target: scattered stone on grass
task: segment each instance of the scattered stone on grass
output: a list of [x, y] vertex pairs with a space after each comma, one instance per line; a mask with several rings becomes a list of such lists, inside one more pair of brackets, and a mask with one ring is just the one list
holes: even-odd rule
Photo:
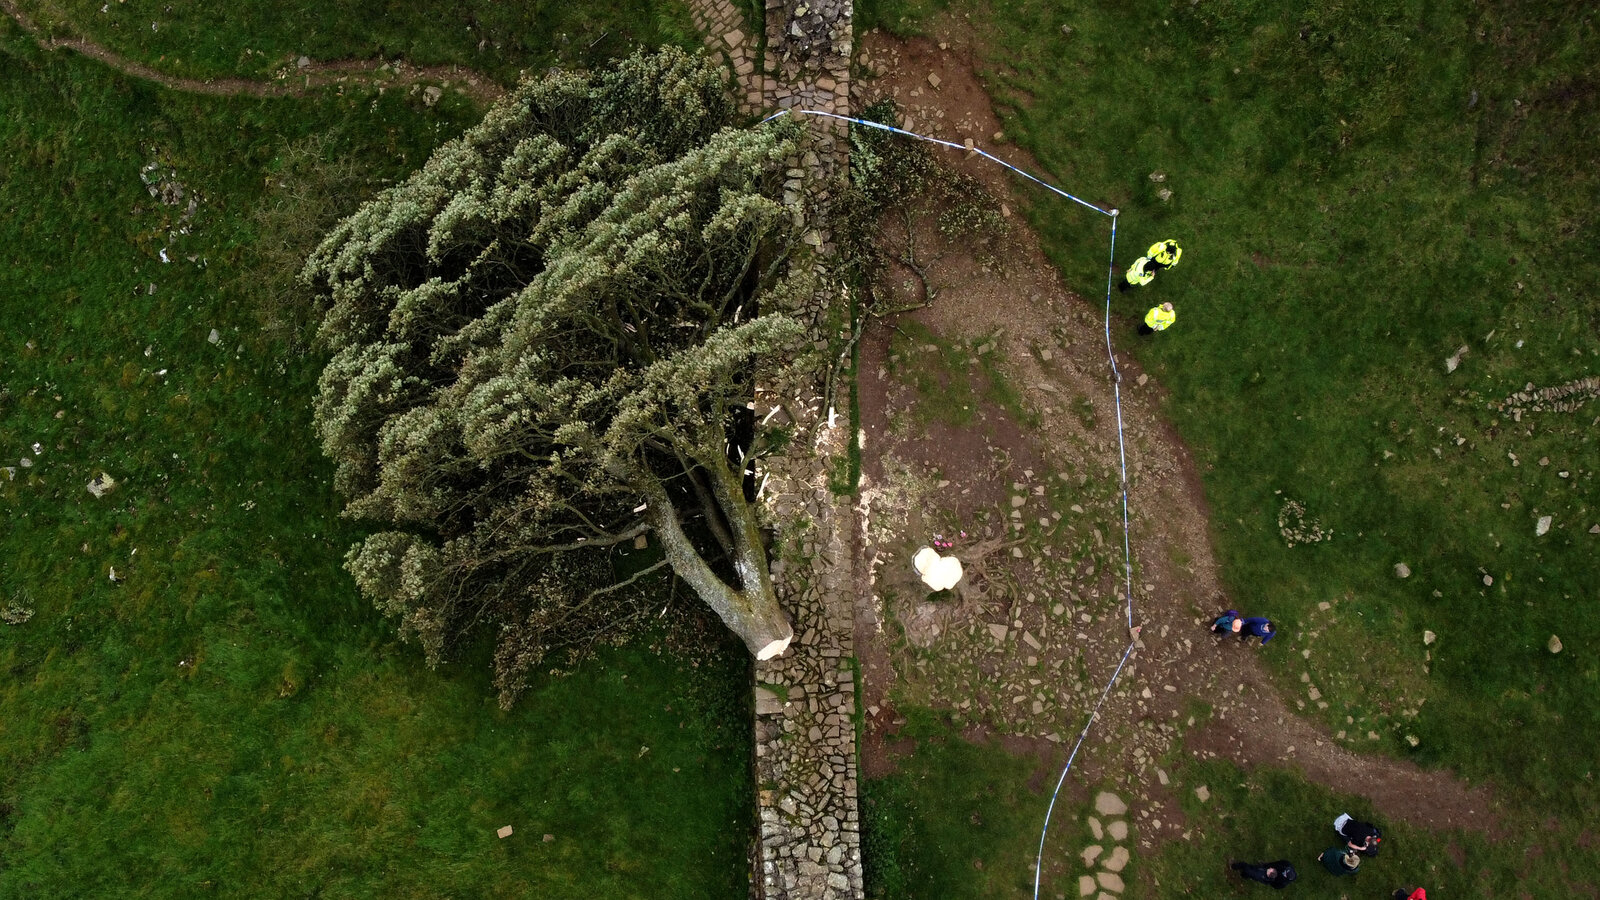
[[1430, 645], [1436, 641], [1437, 637], [1436, 633], [1430, 630], [1424, 630], [1423, 641], [1425, 645]]
[[1411, 575], [1411, 570], [1406, 563], [1400, 562], [1395, 565], [1394, 572], [1397, 577], [1402, 579], [1407, 578]]
[[1547, 647], [1552, 654], [1558, 654], [1563, 650], [1563, 646], [1558, 636], [1552, 634], [1547, 643]]
[[514, 833], [513, 825], [506, 825], [497, 829], [497, 835], [500, 839], [504, 839], [510, 836]]
[[1204, 803], [1209, 801], [1210, 795], [1208, 787], [1202, 784], [1193, 791], [1200, 802]]
[[1537, 521], [1535, 530], [1536, 536], [1542, 536], [1549, 531], [1554, 517], [1547, 515], [1540, 517]]

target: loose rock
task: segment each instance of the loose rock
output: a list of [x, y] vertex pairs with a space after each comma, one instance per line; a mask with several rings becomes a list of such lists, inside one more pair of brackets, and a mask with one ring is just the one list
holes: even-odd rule
[[1097, 795], [1095, 802], [1095, 810], [1102, 815], [1111, 816], [1117, 816], [1124, 815], [1127, 811], [1127, 805], [1120, 797], [1110, 792], [1102, 792]]

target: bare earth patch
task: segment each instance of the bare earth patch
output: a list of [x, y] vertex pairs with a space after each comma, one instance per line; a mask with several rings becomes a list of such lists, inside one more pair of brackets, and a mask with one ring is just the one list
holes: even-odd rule
[[[1102, 319], [1103, 285], [1083, 285], [1087, 300], [1063, 284], [1016, 211], [1023, 202], [1058, 202], [989, 163], [956, 151], [936, 150], [940, 162], [980, 180], [1005, 206], [1010, 232], [994, 254], [975, 251], [975, 241], [947, 241], [928, 222], [910, 226], [922, 272], [892, 265], [878, 288], [893, 306], [916, 301], [923, 277], [938, 293], [930, 306], [870, 324], [862, 343], [859, 382], [863, 446], [857, 648], [863, 662], [863, 768], [868, 777], [892, 770], [899, 743], [897, 702], [946, 710], [972, 730], [1006, 735], [1006, 744], [1059, 766], [1130, 640], [1124, 605], [1116, 419]], [[1429, 827], [1492, 830], [1494, 803], [1487, 791], [1408, 763], [1348, 750], [1365, 735], [1328, 735], [1304, 718], [1271, 685], [1254, 655], [1310, 652], [1294, 635], [1283, 634], [1265, 649], [1213, 637], [1204, 626], [1213, 611], [1227, 606], [1209, 539], [1207, 512], [1195, 461], [1160, 415], [1161, 387], [1119, 351], [1135, 569], [1134, 624], [1142, 626], [1141, 640], [1079, 758], [1079, 783], [1114, 782], [1129, 800], [1142, 846], [1187, 834], [1161, 766], [1183, 733], [1193, 756], [1294, 767], [1330, 789], [1366, 796], [1384, 816]], [[1031, 161], [993, 138], [1001, 127], [975, 74], [973, 37], [953, 27], [944, 43], [867, 34], [860, 49], [876, 78], [857, 80], [853, 108], [892, 96], [911, 130], [957, 142], [967, 139], [1027, 169]], [[955, 593], [930, 596], [911, 571], [910, 554], [937, 539], [950, 541], [970, 575]], [[1110, 223], [1083, 209], [1083, 240], [1106, 242]], [[1125, 323], [1144, 310], [1135, 300], [1117, 298], [1112, 315]], [[1121, 229], [1134, 244], [1166, 238], [1125, 222]], [[884, 241], [904, 242], [908, 228], [884, 222]], [[1155, 339], [1184, 340], [1180, 327]], [[1312, 684], [1301, 706], [1321, 697]]]

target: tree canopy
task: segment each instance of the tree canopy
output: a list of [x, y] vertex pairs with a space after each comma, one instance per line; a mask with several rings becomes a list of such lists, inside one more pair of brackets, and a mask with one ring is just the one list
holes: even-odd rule
[[[635, 579], [668, 565], [760, 656], [782, 653], [793, 634], [773, 592], [757, 522], [744, 492], [747, 453], [730, 436], [762, 367], [776, 365], [803, 335], [799, 324], [779, 312], [810, 288], [805, 268], [789, 264], [798, 239], [794, 211], [780, 202], [785, 166], [799, 139], [792, 126], [737, 128], [719, 72], [706, 60], [671, 50], [628, 59], [606, 73], [557, 73], [526, 83], [491, 109], [482, 123], [437, 150], [422, 169], [339, 224], [310, 256], [301, 275], [327, 307], [318, 337], [333, 354], [320, 380], [314, 422], [351, 517], [380, 524], [346, 559], [357, 584], [436, 665], [463, 636], [483, 627], [495, 631], [496, 684], [504, 705], [515, 699], [527, 674], [554, 650], [576, 651], [635, 609], [629, 599]], [[615, 553], [648, 533], [657, 538], [661, 559], [623, 573]]]

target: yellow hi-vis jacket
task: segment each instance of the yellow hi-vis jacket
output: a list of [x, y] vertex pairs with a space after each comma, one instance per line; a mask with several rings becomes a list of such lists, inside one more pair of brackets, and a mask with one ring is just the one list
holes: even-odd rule
[[1147, 267], [1150, 260], [1145, 257], [1139, 257], [1128, 270], [1125, 277], [1128, 283], [1135, 286], [1144, 286], [1154, 279], [1154, 273]]
[[1150, 309], [1147, 313], [1144, 320], [1145, 324], [1154, 331], [1163, 331], [1175, 322], [1176, 317], [1175, 312], [1167, 310], [1159, 305]]
[[1157, 263], [1168, 268], [1175, 267], [1181, 258], [1182, 251], [1177, 242], [1171, 239], [1152, 244], [1146, 255]]

